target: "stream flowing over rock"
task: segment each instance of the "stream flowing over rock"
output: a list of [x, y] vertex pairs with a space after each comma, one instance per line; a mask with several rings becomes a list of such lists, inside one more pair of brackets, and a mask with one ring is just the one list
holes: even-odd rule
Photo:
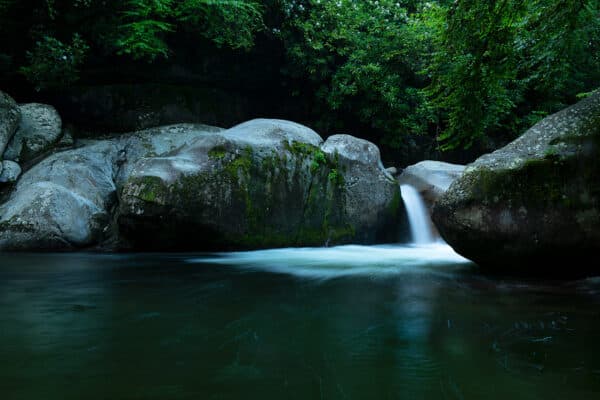
[[[434, 205], [433, 219], [443, 237], [456, 251], [483, 266], [500, 271], [562, 273], [585, 272], [595, 263], [583, 259], [596, 259], [600, 243], [600, 92], [596, 91], [587, 98], [574, 105], [544, 119], [507, 146], [480, 158], [466, 168], [465, 172]], [[555, 268], [567, 268], [560, 272]]]
[[377, 147], [369, 142], [346, 135], [336, 135], [325, 142], [311, 129], [289, 121], [260, 119], [247, 122], [228, 130], [199, 124], [180, 124], [149, 129], [103, 140], [79, 140], [73, 149], [55, 152], [24, 172], [13, 187], [0, 193], [0, 250], [59, 250], [97, 247], [138, 249], [191, 250], [225, 248], [250, 248], [297, 245], [319, 245], [352, 242], [370, 243], [394, 238], [401, 205], [396, 185], [382, 169]]

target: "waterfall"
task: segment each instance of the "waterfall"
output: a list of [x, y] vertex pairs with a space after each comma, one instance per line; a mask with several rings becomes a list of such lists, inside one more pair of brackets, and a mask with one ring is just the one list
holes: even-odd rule
[[407, 185], [401, 185], [400, 188], [401, 196], [405, 204], [408, 216], [413, 243], [418, 244], [426, 244], [434, 242], [434, 237], [430, 225], [430, 219], [425, 205], [419, 193], [413, 186]]

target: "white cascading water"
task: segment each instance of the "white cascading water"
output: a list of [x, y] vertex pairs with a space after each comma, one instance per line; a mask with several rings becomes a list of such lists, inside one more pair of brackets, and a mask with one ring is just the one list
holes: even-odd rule
[[404, 202], [407, 211], [413, 243], [418, 244], [427, 244], [435, 242], [431, 229], [429, 216], [425, 205], [418, 191], [413, 186], [407, 185], [401, 185], [400, 188], [401, 196]]
[[400, 185], [400, 192], [406, 207], [412, 232], [414, 245], [403, 245], [399, 244], [374, 246], [348, 245], [331, 247], [270, 249], [241, 252], [218, 253], [208, 256], [186, 259], [186, 262], [193, 264], [211, 264], [228, 265], [247, 270], [261, 270], [276, 273], [284, 273], [304, 278], [323, 280], [353, 275], [365, 275], [373, 278], [394, 275], [421, 273], [440, 274], [446, 276], [448, 272], [459, 271], [470, 266], [471, 262], [458, 254], [449, 246], [439, 239], [437, 242], [431, 230], [429, 215], [421, 197], [414, 187], [407, 185]]

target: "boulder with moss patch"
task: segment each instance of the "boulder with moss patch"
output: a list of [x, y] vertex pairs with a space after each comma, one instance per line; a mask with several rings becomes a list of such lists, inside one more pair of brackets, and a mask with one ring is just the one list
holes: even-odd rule
[[378, 149], [371, 143], [347, 135], [324, 142], [314, 131], [292, 122], [275, 120], [254, 120], [228, 130], [201, 125], [184, 124], [155, 128], [104, 140], [79, 140], [75, 149], [54, 153], [26, 171], [4, 197], [0, 209], [0, 250], [60, 250], [92, 247], [151, 249], [187, 249], [246, 248], [297, 245], [317, 245], [394, 239], [381, 236], [386, 232], [395, 233], [395, 219], [401, 207], [395, 182], [386, 175], [380, 164]]
[[342, 141], [331, 140], [324, 144], [320, 136], [310, 129], [288, 121], [259, 119], [247, 122], [225, 131], [201, 137], [192, 144], [164, 156], [142, 158], [135, 165], [122, 191], [118, 219], [121, 232], [138, 248], [198, 249], [235, 248], [333, 244], [353, 241], [374, 242], [398, 213], [399, 203], [394, 181], [387, 178], [380, 165], [378, 149], [372, 144], [349, 136]]
[[120, 246], [120, 239], [113, 223], [117, 192], [127, 178], [133, 164], [141, 157], [163, 155], [192, 142], [198, 137], [220, 129], [201, 125], [184, 124], [157, 128], [133, 133], [112, 139], [96, 141], [81, 141], [78, 148], [53, 154], [34, 166], [22, 175], [4, 203], [0, 205], [0, 250], [63, 250], [97, 246], [108, 240], [114, 245]]
[[569, 265], [567, 273], [592, 269], [593, 263], [584, 259], [593, 260], [600, 248], [600, 135], [600, 91], [595, 91], [591, 96], [568, 108], [544, 119], [507, 146], [480, 158], [466, 168], [465, 173], [455, 181], [434, 207], [433, 219], [444, 239], [458, 252], [483, 266], [502, 271], [535, 272], [556, 272], [554, 265]]

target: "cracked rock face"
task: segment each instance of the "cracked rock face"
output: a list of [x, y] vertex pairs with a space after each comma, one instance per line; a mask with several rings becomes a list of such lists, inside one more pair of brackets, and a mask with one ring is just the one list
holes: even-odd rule
[[[394, 225], [400, 203], [396, 184], [387, 177], [380, 165], [378, 149], [371, 143], [345, 135], [324, 142], [315, 132], [299, 124], [277, 120], [253, 120], [227, 130], [203, 125], [183, 124], [150, 129], [106, 140], [78, 142], [78, 148], [53, 154], [24, 173], [0, 208], [0, 250], [58, 250], [97, 246], [108, 240], [116, 247], [128, 246], [138, 249], [200, 249], [221, 247], [240, 248], [298, 245], [318, 245], [346, 242], [372, 242]], [[354, 152], [367, 149], [365, 157]]]
[[481, 157], [466, 168], [465, 172], [435, 204], [433, 219], [444, 239], [458, 252], [483, 266], [500, 271], [535, 272], [550, 273], [556, 263], [567, 263], [571, 272], [585, 272], [591, 268], [590, 262], [580, 262], [587, 257], [594, 259], [600, 246], [600, 146], [600, 92], [596, 91], [591, 96], [568, 108], [542, 120], [517, 139], [503, 148]]
[[18, 106], [14, 100], [4, 92], [0, 91], [0, 162], [2, 159], [2, 155], [6, 147], [15, 133], [19, 125], [21, 118], [21, 113]]

